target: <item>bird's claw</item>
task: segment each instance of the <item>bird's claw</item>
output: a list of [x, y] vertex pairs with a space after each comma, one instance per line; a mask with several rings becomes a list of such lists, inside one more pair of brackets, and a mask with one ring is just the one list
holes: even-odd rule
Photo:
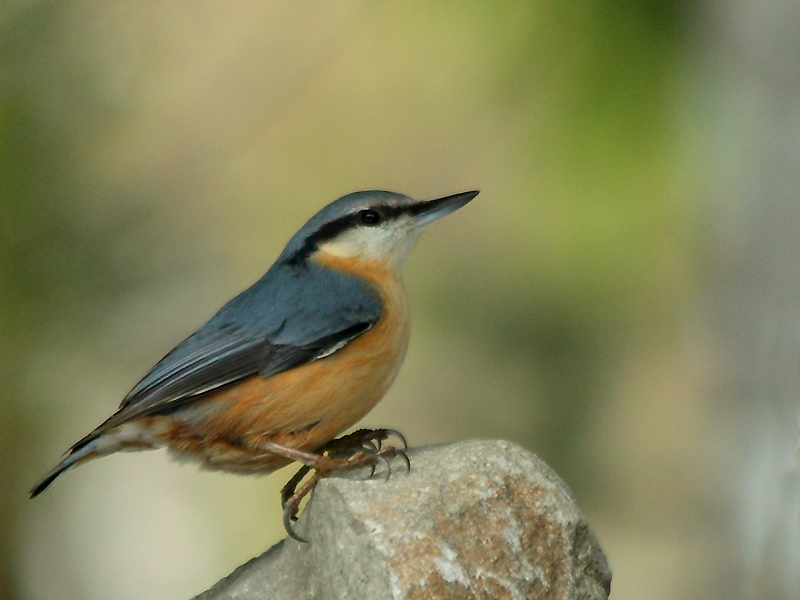
[[[405, 462], [407, 470], [410, 474], [410, 461], [407, 455], [408, 444], [404, 436], [398, 431], [391, 429], [379, 429], [375, 430], [363, 429], [334, 440], [323, 446], [314, 455], [314, 460], [304, 463], [300, 468], [281, 490], [281, 502], [283, 510], [283, 524], [289, 537], [303, 543], [308, 542], [294, 531], [293, 524], [297, 519], [297, 514], [303, 498], [312, 492], [319, 480], [337, 471], [349, 471], [366, 466], [370, 467], [370, 479], [375, 473], [377, 464], [382, 463], [386, 465], [386, 482], [390, 478], [392, 471], [389, 459], [399, 456]], [[402, 449], [391, 446], [383, 446], [382, 442], [392, 436], [397, 437], [402, 443]], [[301, 485], [304, 478], [312, 471], [312, 476]]]
[[285, 499], [283, 505], [283, 523], [288, 536], [301, 543], [309, 542], [296, 533], [293, 527], [293, 522], [297, 520], [297, 514], [302, 499], [312, 491], [321, 477], [320, 473], [316, 472], [312, 475], [310, 479], [297, 489], [298, 484], [309, 470], [309, 467], [304, 465], [292, 478], [281, 491], [282, 500]]

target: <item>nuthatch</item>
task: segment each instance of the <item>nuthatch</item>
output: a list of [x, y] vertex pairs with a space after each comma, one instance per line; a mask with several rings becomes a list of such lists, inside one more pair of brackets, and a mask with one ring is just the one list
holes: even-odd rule
[[178, 456], [199, 460], [204, 467], [240, 472], [269, 473], [297, 459], [304, 464], [303, 474], [314, 468], [318, 477], [295, 494], [301, 476], [293, 478], [284, 490], [285, 523], [296, 514], [299, 498], [322, 476], [344, 467], [371, 464], [393, 453], [380, 451], [380, 443], [391, 430], [368, 431], [351, 439], [357, 451], [342, 454], [334, 438], [366, 415], [386, 393], [398, 373], [408, 345], [410, 325], [406, 294], [399, 272], [422, 227], [463, 206], [479, 194], [476, 190], [425, 202], [391, 192], [367, 191], [346, 195], [323, 208], [295, 234], [272, 267], [259, 281], [227, 303], [204, 326], [173, 349], [125, 396], [117, 412], [69, 449], [68, 455], [29, 492], [35, 498], [66, 470], [89, 459], [114, 453], [166, 447]]

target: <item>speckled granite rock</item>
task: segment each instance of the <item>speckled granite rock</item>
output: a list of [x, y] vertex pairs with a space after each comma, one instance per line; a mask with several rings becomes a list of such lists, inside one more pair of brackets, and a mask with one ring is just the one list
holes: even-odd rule
[[233, 572], [196, 600], [290, 600], [358, 598], [408, 600], [451, 599], [607, 599], [612, 579], [606, 559], [564, 482], [540, 459], [514, 444], [500, 441], [474, 441], [411, 451], [412, 471], [408, 477], [399, 463], [390, 481], [335, 478], [322, 481], [297, 525], [297, 531], [312, 543], [302, 544], [288, 538]]

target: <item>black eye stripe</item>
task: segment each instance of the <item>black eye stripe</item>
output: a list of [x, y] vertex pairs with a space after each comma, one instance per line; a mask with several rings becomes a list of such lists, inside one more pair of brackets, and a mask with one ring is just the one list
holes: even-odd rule
[[[288, 264], [302, 264], [322, 244], [336, 237], [343, 232], [354, 227], [375, 226], [404, 214], [414, 214], [418, 212], [417, 205], [399, 206], [381, 205], [362, 209], [326, 223], [306, 238], [303, 245], [288, 260]], [[363, 221], [362, 214], [375, 212], [378, 217], [378, 223], [368, 223]]]

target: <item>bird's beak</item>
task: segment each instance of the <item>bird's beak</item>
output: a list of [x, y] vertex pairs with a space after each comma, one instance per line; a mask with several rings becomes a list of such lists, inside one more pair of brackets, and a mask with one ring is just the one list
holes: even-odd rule
[[465, 205], [478, 195], [480, 191], [469, 191], [433, 200], [420, 202], [412, 207], [412, 212], [417, 227], [421, 227], [430, 223], [459, 209]]

